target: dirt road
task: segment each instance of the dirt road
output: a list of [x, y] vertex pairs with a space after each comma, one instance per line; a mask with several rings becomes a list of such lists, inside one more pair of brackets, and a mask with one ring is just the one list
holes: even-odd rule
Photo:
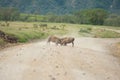
[[90, 38], [76, 38], [75, 41], [75, 46], [73, 47], [72, 48], [70, 43], [68, 46], [57, 46], [54, 44], [47, 45], [46, 41], [47, 40], [38, 42], [21, 45], [5, 49], [1, 51], [0, 52], [0, 80], [120, 80], [120, 63], [119, 63], [117, 58], [112, 55], [109, 49], [110, 46], [111, 48], [111, 45], [118, 41], [120, 41], [120, 39], [108, 39]]

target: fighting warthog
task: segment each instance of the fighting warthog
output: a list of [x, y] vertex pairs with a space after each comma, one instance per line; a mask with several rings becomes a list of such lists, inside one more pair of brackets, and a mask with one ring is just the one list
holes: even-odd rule
[[61, 44], [61, 39], [55, 36], [50, 36], [48, 39], [48, 43], [53, 42], [57, 44], [55, 45]]
[[65, 45], [65, 47], [68, 43], [72, 43], [72, 48], [74, 46], [74, 42], [75, 38], [71, 37], [63, 37], [65, 38], [61, 38], [61, 42], [60, 43], [61, 45]]

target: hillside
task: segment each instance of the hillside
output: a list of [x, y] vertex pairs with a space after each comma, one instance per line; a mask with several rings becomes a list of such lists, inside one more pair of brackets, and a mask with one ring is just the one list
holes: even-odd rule
[[0, 7], [14, 7], [18, 9], [22, 12], [29, 13], [35, 13], [46, 14], [50, 13], [61, 14], [65, 14], [80, 10], [92, 8], [101, 8], [109, 11], [110, 12], [120, 13], [120, 4], [119, 6], [120, 0], [0, 0]]

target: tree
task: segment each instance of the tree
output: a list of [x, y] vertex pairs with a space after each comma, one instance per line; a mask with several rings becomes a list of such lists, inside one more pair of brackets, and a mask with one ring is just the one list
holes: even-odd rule
[[110, 14], [108, 18], [105, 20], [104, 25], [113, 26], [119, 26], [120, 28], [120, 15], [112, 14]]
[[94, 9], [89, 12], [90, 16], [89, 14], [89, 20], [91, 24], [98, 25], [103, 25], [104, 21], [107, 17], [108, 14], [105, 10], [101, 9]]
[[7, 21], [5, 22], [9, 21], [13, 21], [18, 19], [19, 18], [19, 14], [20, 14], [18, 10], [14, 8], [2, 7], [0, 9], [0, 20]]
[[106, 18], [108, 14], [107, 11], [106, 11], [102, 9], [90, 9], [86, 10], [80, 11], [74, 14], [76, 17], [77, 22], [79, 23], [88, 24], [101, 25], [105, 22], [104, 21]]

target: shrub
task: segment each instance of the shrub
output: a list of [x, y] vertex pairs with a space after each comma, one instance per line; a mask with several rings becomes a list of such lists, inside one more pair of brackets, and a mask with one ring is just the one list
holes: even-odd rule
[[93, 28], [88, 27], [86, 28], [82, 28], [78, 31], [81, 32], [86, 33], [90, 33], [92, 29]]
[[113, 16], [115, 17], [110, 17], [105, 20], [104, 25], [113, 26], [120, 26], [120, 16]]

